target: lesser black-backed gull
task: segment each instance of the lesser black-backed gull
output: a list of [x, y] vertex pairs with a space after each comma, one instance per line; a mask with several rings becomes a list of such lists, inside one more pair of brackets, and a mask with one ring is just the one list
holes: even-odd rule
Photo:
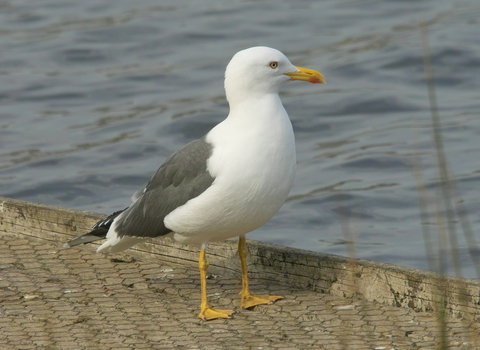
[[324, 84], [324, 78], [318, 71], [293, 66], [285, 55], [277, 50], [266, 47], [254, 47], [239, 52], [232, 58], [225, 71], [225, 90], [230, 109], [228, 117], [200, 139], [191, 142], [171, 155], [158, 170], [145, 187], [133, 195], [131, 205], [124, 210], [115, 213], [96, 224], [92, 231], [65, 244], [69, 247], [107, 238], [97, 251], [109, 248], [113, 253], [123, 251], [151, 237], [168, 236], [183, 244], [201, 244], [199, 264], [201, 275], [201, 319], [229, 318], [233, 311], [212, 309], [208, 306], [206, 290], [206, 273], [208, 265], [205, 255], [207, 243], [239, 236], [238, 250], [241, 262], [242, 276], [241, 307], [248, 308], [262, 304], [268, 304], [283, 297], [277, 296], [254, 296], [249, 292], [247, 272], [245, 235], [263, 225], [273, 217], [283, 204], [292, 187], [296, 165], [295, 143], [292, 125], [278, 94], [281, 87], [291, 79]]

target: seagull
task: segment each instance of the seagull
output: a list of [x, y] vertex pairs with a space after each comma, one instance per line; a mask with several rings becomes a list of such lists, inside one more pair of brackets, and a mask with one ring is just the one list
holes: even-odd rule
[[202, 137], [189, 143], [175, 152], [163, 163], [144, 188], [134, 193], [130, 206], [109, 216], [94, 225], [91, 232], [70, 241], [63, 246], [67, 248], [103, 239], [107, 240], [97, 248], [97, 252], [108, 249], [112, 252], [121, 252], [152, 237], [168, 236], [180, 243], [201, 245], [199, 264], [201, 283], [201, 301], [199, 318], [206, 320], [231, 317], [233, 310], [212, 309], [207, 301], [206, 274], [209, 265], [205, 254], [208, 243], [239, 236], [238, 248], [242, 274], [241, 307], [247, 309], [257, 305], [270, 304], [284, 297], [278, 296], [251, 295], [249, 288], [246, 259], [247, 255], [245, 235], [267, 223], [283, 205], [292, 187], [296, 168], [296, 156], [294, 135], [291, 122], [279, 96], [280, 88], [289, 81], [296, 80], [314, 83], [325, 83], [322, 74], [314, 70], [294, 66], [285, 55], [276, 49], [265, 47], [253, 47], [237, 52], [226, 67], [224, 86], [230, 109], [227, 118]]

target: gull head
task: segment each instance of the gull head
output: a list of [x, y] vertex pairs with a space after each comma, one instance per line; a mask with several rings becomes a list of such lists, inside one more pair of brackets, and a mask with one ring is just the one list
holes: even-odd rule
[[247, 96], [271, 94], [278, 94], [282, 86], [290, 80], [296, 80], [305, 81], [313, 83], [325, 83], [323, 76], [318, 72], [314, 70], [294, 66], [283, 53], [275, 49], [267, 47], [253, 47], [240, 51], [235, 54], [226, 68], [225, 77], [225, 88], [228, 102]]

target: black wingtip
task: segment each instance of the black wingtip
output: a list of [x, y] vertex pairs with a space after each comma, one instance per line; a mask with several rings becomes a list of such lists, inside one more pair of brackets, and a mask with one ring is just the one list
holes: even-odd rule
[[98, 240], [105, 239], [108, 231], [108, 229], [104, 228], [97, 228], [92, 231], [84, 235], [75, 238], [71, 240], [63, 245], [64, 248], [68, 248], [93, 242]]
[[109, 229], [114, 220], [122, 213], [126, 210], [128, 209], [128, 207], [124, 209], [113, 213], [106, 218], [97, 222], [93, 227], [93, 229], [102, 228]]
[[111, 225], [115, 219], [117, 217], [127, 209], [128, 208], [115, 212], [111, 215], [104, 219], [97, 222], [93, 227], [92, 231], [84, 235], [75, 238], [71, 240], [63, 245], [64, 248], [68, 248], [89, 243], [106, 238], [106, 235]]

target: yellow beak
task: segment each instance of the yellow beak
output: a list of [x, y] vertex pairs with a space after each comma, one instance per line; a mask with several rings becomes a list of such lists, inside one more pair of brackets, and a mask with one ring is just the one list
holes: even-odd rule
[[300, 70], [300, 72], [296, 72], [286, 73], [284, 74], [290, 77], [290, 80], [298, 80], [307, 81], [313, 83], [326, 83], [324, 78], [322, 74], [320, 72], [310, 69], [300, 67], [296, 66], [296, 68]]

